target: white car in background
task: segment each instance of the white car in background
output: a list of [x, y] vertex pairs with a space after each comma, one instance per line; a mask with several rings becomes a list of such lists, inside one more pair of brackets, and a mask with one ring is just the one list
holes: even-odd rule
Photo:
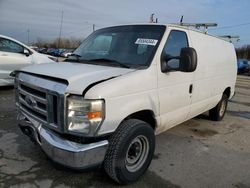
[[44, 55], [39, 53], [22, 43], [12, 38], [6, 36], [0, 35], [0, 86], [14, 85], [13, 84], [13, 78], [9, 76], [12, 71], [17, 70], [26, 66], [32, 65], [34, 64], [51, 63], [57, 61], [57, 58], [50, 56]]

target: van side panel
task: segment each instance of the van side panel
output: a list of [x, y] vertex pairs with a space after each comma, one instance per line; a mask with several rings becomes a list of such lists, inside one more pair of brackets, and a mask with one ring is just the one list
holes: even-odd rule
[[212, 108], [217, 105], [220, 100], [225, 89], [229, 87], [231, 91], [230, 98], [232, 97], [234, 93], [237, 73], [237, 63], [235, 51], [234, 46], [230, 43], [221, 39], [208, 35], [198, 32], [190, 30], [189, 33], [192, 47], [197, 51], [198, 61], [197, 68], [194, 73], [193, 90], [192, 98], [191, 107], [190, 113], [188, 117], [190, 118], [202, 113]]

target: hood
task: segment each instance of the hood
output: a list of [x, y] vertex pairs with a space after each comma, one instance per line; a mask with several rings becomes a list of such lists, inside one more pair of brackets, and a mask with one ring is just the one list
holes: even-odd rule
[[58, 62], [60, 63], [43, 64], [26, 67], [22, 69], [21, 70], [21, 71], [35, 74], [40, 75], [58, 78], [65, 80], [69, 83], [67, 89], [66, 88], [66, 93], [77, 94], [82, 94], [85, 88], [94, 83], [100, 81], [114, 77], [120, 76], [126, 74], [130, 72], [135, 71], [134, 69], [130, 69], [114, 67], [103, 66], [77, 63], [63, 62]]

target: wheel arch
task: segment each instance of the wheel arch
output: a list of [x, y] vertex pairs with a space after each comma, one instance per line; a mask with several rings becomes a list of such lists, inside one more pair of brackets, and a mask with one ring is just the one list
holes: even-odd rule
[[224, 91], [223, 94], [226, 94], [229, 99], [231, 95], [231, 87], [227, 87]]
[[145, 122], [149, 124], [153, 129], [154, 130], [156, 129], [157, 125], [157, 121], [155, 117], [155, 115], [153, 111], [148, 109], [144, 109], [146, 110], [141, 110], [133, 113], [124, 118], [121, 123], [129, 119], [137, 119]]

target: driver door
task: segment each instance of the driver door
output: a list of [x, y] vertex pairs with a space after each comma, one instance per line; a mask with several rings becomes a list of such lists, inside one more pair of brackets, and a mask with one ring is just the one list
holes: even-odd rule
[[[160, 110], [161, 130], [159, 131], [164, 131], [186, 120], [190, 109], [191, 98], [190, 87], [192, 87], [193, 73], [188, 72], [184, 72], [178, 71], [179, 63], [179, 59], [172, 59], [167, 61], [168, 65], [172, 70], [166, 72], [162, 72], [160, 67], [158, 75], [158, 93], [160, 104]], [[178, 30], [171, 30], [168, 37], [167, 41], [166, 41], [163, 53], [170, 57], [179, 57], [182, 48], [189, 46], [189, 42], [188, 37], [186, 31]], [[165, 61], [164, 59], [160, 61]]]

